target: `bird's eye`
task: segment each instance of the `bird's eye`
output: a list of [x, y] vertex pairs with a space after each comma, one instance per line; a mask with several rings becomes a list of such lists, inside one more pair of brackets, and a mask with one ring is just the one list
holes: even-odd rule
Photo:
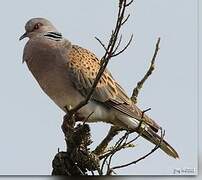
[[34, 26], [34, 30], [40, 29], [38, 28], [42, 25], [39, 23], [38, 23]]

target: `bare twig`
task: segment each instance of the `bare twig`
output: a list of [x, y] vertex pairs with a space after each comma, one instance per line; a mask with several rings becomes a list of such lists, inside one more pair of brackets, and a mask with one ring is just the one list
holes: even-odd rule
[[96, 148], [93, 152], [97, 155], [100, 156], [98, 155], [102, 155], [109, 143], [114, 137], [115, 136], [119, 133], [120, 129], [120, 128], [115, 126], [111, 126], [111, 127], [107, 135], [102, 141]]
[[121, 34], [118, 42], [114, 51], [116, 52], [120, 46], [122, 41], [122, 37], [123, 37]]
[[118, 52], [113, 55], [113, 57], [117, 56], [123, 53], [130, 45], [133, 39], [133, 35], [132, 34], [128, 42], [124, 48]]
[[[127, 131], [115, 144], [112, 148], [112, 150], [108, 153], [98, 158], [103, 159], [104, 159], [102, 163], [101, 170], [103, 173], [104, 166], [106, 163], [108, 158], [112, 159], [110, 158], [113, 158], [110, 156], [112, 156], [117, 152], [121, 150], [123, 148], [120, 148], [122, 143], [125, 139], [126, 137], [127, 139], [128, 133]], [[107, 164], [110, 165], [110, 162]]]
[[130, 16], [130, 14], [128, 14], [128, 15], [122, 23], [123, 26], [128, 20]]
[[101, 44], [101, 46], [105, 49], [103, 50], [107, 51], [107, 48], [106, 48], [104, 43], [97, 37], [94, 38]]
[[135, 164], [144, 159], [153, 153], [160, 147], [162, 142], [165, 135], [165, 129], [164, 132], [161, 128], [161, 138], [159, 142], [150, 152], [136, 160], [129, 163], [123, 165], [117, 166], [110, 168], [113, 170], [123, 168], [129, 166], [133, 164]]
[[138, 82], [136, 87], [134, 88], [133, 93], [131, 99], [136, 105], [137, 102], [137, 98], [141, 89], [143, 86], [143, 85], [150, 75], [151, 75], [155, 68], [154, 65], [155, 67], [155, 62], [158, 51], [159, 50], [160, 38], [158, 38], [156, 45], [155, 51], [153, 56], [151, 62], [150, 66], [148, 70], [144, 76], [141, 81]]
[[135, 0], [131, 0], [130, 2], [126, 4], [126, 7], [131, 5], [134, 1]]

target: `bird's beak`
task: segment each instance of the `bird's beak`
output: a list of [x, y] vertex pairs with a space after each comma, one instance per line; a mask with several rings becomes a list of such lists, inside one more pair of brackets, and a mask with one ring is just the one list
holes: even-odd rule
[[26, 32], [18, 39], [21, 40], [25, 38], [28, 37], [27, 34], [27, 32]]

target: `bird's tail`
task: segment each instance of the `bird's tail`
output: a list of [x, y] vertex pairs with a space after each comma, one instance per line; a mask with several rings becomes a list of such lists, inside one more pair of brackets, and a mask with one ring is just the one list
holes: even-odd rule
[[149, 127], [147, 127], [143, 129], [138, 133], [142, 134], [140, 135], [152, 143], [156, 145], [159, 145], [160, 143], [160, 149], [162, 149], [165, 153], [174, 158], [177, 159], [179, 158], [179, 155], [178, 154], [172, 146], [167, 143], [163, 138], [161, 141], [161, 137]]

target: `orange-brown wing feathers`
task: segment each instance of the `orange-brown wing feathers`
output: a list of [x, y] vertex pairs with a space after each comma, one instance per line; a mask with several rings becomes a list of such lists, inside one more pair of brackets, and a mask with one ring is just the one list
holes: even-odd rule
[[[79, 89], [84, 96], [88, 95], [87, 94], [90, 90], [98, 72], [100, 67], [99, 61], [95, 55], [87, 50], [82, 48], [78, 46], [73, 45], [71, 50], [68, 55], [70, 61], [69, 63], [70, 75], [75, 81], [73, 82], [75, 86]], [[98, 84], [92, 97], [94, 99], [99, 101], [104, 102], [110, 99], [115, 99], [118, 95], [118, 91], [116, 87], [116, 83], [107, 71], [105, 71], [102, 76]]]
[[[90, 90], [92, 86], [100, 67], [99, 61], [95, 55], [89, 51], [76, 45], [72, 45], [72, 47], [68, 55], [69, 63], [68, 61], [69, 74], [71, 77], [74, 85], [80, 92], [85, 97]], [[94, 100], [105, 103], [105, 104], [114, 108], [121, 112], [126, 114], [131, 117], [136, 119], [141, 120], [142, 115], [142, 111], [138, 107], [132, 103], [130, 99], [122, 88], [113, 78], [110, 72], [106, 69], [101, 78], [92, 96]], [[159, 127], [152, 119], [145, 115], [144, 116], [144, 121], [150, 125], [155, 131], [158, 131]]]

